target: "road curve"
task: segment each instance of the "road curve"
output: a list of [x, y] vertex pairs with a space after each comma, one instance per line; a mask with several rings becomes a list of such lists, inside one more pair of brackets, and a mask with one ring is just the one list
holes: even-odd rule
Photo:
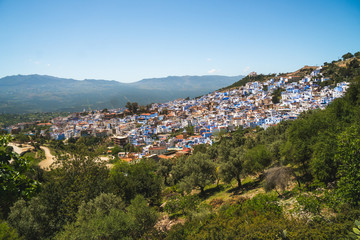
[[39, 147], [45, 152], [45, 155], [46, 159], [40, 162], [39, 165], [42, 169], [48, 169], [53, 162], [55, 161], [55, 157], [52, 155], [49, 148], [43, 146]]

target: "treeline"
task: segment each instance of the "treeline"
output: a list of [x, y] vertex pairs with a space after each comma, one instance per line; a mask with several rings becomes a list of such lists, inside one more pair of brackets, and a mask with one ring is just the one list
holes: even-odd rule
[[46, 122], [56, 117], [62, 116], [66, 116], [70, 113], [54, 112], [48, 112], [40, 113], [42, 112], [38, 113], [33, 113], [15, 114], [11, 114], [5, 113], [7, 114], [0, 114], [0, 128], [5, 128], [12, 125], [19, 123], [26, 122], [34, 122], [38, 121], [42, 122]]
[[322, 71], [321, 69], [321, 73], [325, 76], [330, 78], [330, 81], [325, 84], [334, 83], [336, 83], [344, 81], [350, 81], [355, 77], [360, 75], [360, 69], [359, 65], [360, 59], [360, 52], [356, 52], [354, 55], [350, 53], [344, 54], [340, 60], [336, 61], [332, 61], [331, 63], [325, 62]]
[[[44, 171], [28, 164], [27, 160], [19, 157], [6, 148], [7, 137], [1, 136], [2, 147], [0, 153], [2, 161], [2, 174], [0, 194], [2, 219], [7, 219], [7, 223], [2, 220], [0, 235], [13, 233], [12, 227], [16, 229], [16, 233], [28, 239], [45, 239], [49, 238], [62, 239], [137, 239], [153, 227], [157, 220], [157, 214], [154, 207], [159, 205], [161, 193], [161, 178], [155, 174], [157, 165], [149, 160], [134, 164], [120, 162], [110, 170], [89, 151], [69, 152], [65, 154], [58, 155], [58, 160], [55, 168], [50, 171]], [[15, 162], [10, 162], [10, 159], [15, 159]]]
[[223, 91], [221, 90], [231, 89], [237, 87], [245, 86], [247, 84], [245, 83], [257, 81], [262, 82], [269, 80], [272, 78], [273, 78], [277, 75], [275, 74], [268, 74], [270, 75], [258, 74], [260, 75], [253, 76], [249, 76], [249, 75], [236, 82], [229, 86], [221, 89], [219, 90]]

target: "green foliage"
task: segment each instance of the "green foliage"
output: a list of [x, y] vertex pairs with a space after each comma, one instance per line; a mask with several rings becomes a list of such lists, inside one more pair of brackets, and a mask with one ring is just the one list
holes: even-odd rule
[[185, 127], [186, 133], [190, 136], [194, 135], [194, 126], [187, 126], [189, 127]]
[[19, 240], [23, 238], [20, 238], [18, 234], [15, 230], [15, 229], [10, 226], [9, 225], [8, 223], [2, 220], [0, 220], [0, 239], [5, 240]]
[[243, 170], [243, 165], [245, 160], [245, 156], [243, 148], [239, 147], [230, 151], [230, 153], [227, 158], [227, 154], [222, 154], [221, 162], [220, 166], [219, 173], [222, 178], [226, 183], [231, 183], [232, 179], [236, 179], [239, 188], [241, 185], [241, 177]]
[[188, 194], [189, 195], [182, 195], [178, 194], [173, 196], [168, 199], [164, 208], [165, 211], [171, 214], [177, 213], [179, 212], [182, 214], [188, 214], [192, 211], [195, 210], [200, 202], [200, 198], [196, 195], [192, 195]]
[[[9, 225], [0, 221], [0, 237], [2, 232], [15, 237], [13, 228], [26, 239], [68, 239], [160, 239], [165, 236], [169, 239], [338, 239], [346, 237], [353, 227], [354, 220], [359, 218], [360, 175], [358, 170], [360, 166], [360, 129], [359, 124], [360, 110], [360, 77], [353, 78], [360, 74], [358, 60], [352, 58], [347, 60], [326, 64], [323, 70], [324, 76], [335, 76], [332, 83], [352, 79], [352, 84], [344, 98], [336, 100], [324, 110], [314, 110], [301, 114], [298, 120], [282, 122], [265, 130], [260, 128], [250, 129], [240, 128], [221, 137], [211, 146], [199, 145], [194, 148], [193, 155], [181, 157], [174, 160], [162, 159], [157, 163], [149, 159], [129, 164], [118, 160], [110, 171], [104, 165], [97, 162], [96, 155], [107, 150], [107, 142], [99, 138], [91, 138], [69, 139], [67, 143], [51, 140], [50, 144], [59, 154], [57, 168], [48, 172], [32, 171], [27, 166], [23, 172], [16, 169], [29, 180], [42, 182], [41, 191], [36, 197], [32, 197], [33, 191], [27, 197], [19, 194], [20, 185], [15, 187], [13, 198], [8, 201], [8, 206], [14, 203], [8, 218]], [[236, 179], [241, 187], [241, 178], [249, 174], [260, 174], [256, 182], [264, 181], [265, 190], [283, 190], [294, 177], [303, 184], [303, 188], [296, 188], [280, 196], [274, 192], [267, 194], [258, 194], [249, 199], [237, 195], [238, 191], [231, 189], [216, 196], [226, 196], [219, 211], [214, 211], [199, 198], [208, 196], [212, 191], [205, 191], [206, 195], [190, 194], [184, 195], [175, 193], [174, 189], [189, 192], [198, 187], [202, 193], [207, 186], [222, 178], [225, 183]], [[169, 231], [157, 235], [153, 232], [158, 213], [149, 205], [160, 205], [161, 201], [166, 201], [164, 210], [173, 217], [184, 215], [187, 221], [184, 225], [175, 226]], [[11, 158], [19, 159], [7, 145], [7, 137], [3, 137], [0, 153], [1, 160], [8, 164]], [[297, 196], [293, 215], [289, 217], [288, 210], [281, 207], [297, 193], [299, 189], [303, 192]], [[161, 193], [163, 183], [169, 185], [174, 184], [170, 194]], [[247, 77], [239, 86], [247, 81], [266, 79], [270, 76]], [[31, 137], [35, 148], [44, 139]], [[28, 136], [18, 135], [19, 140], [28, 141]], [[148, 111], [147, 107], [139, 107], [138, 112]], [[112, 152], [116, 155], [121, 149], [115, 147]], [[125, 150], [136, 151], [129, 144]], [[13, 181], [9, 181], [5, 183], [12, 187]], [[11, 196], [7, 194], [1, 194], [0, 198]], [[183, 129], [173, 134], [182, 134]], [[1, 206], [6, 216], [6, 207]], [[308, 192], [315, 189], [322, 192]], [[190, 133], [192, 129], [188, 128], [186, 132]], [[281, 95], [280, 88], [276, 94]], [[249, 184], [243, 186], [248, 190]], [[355, 232], [360, 231], [357, 225]]]
[[350, 104], [355, 105], [359, 105], [360, 103], [360, 76], [356, 77], [358, 78], [355, 78], [351, 86], [348, 90], [346, 95], [345, 98]]
[[40, 239], [48, 237], [54, 232], [54, 228], [53, 224], [57, 224], [52, 221], [50, 214], [49, 216], [46, 210], [48, 206], [42, 202], [39, 198], [35, 197], [28, 202], [21, 200], [17, 201], [11, 209], [8, 220], [11, 225], [16, 229], [19, 234], [27, 239]]
[[114, 156], [118, 156], [116, 155], [123, 150], [120, 146], [115, 145], [111, 150], [111, 154]]
[[336, 176], [338, 169], [338, 162], [334, 158], [337, 149], [337, 145], [336, 136], [332, 137], [319, 137], [319, 140], [315, 143], [314, 147], [314, 151], [310, 163], [310, 167], [312, 174], [315, 178], [321, 182], [328, 183], [336, 180]]
[[[300, 219], [290, 218], [284, 215], [282, 209], [279, 204], [276, 194], [259, 194], [251, 200], [243, 200], [233, 205], [228, 205], [222, 208], [218, 213], [206, 215], [207, 217], [201, 221], [195, 219], [184, 224], [174, 227], [168, 234], [166, 239], [344, 239], [353, 225], [353, 218], [357, 217], [358, 213], [350, 212], [338, 215], [338, 217], [330, 221], [319, 218], [315, 221], [311, 221]], [[280, 238], [285, 236], [284, 232], [286, 232], [286, 238]]]
[[76, 222], [67, 225], [64, 231], [61, 232], [54, 238], [59, 240], [64, 239], [139, 239], [146, 232], [153, 228], [157, 220], [157, 215], [155, 211], [147, 205], [147, 203], [143, 197], [139, 195], [134, 198], [129, 206], [125, 208], [120, 198], [113, 195], [102, 194], [90, 202], [81, 206], [78, 213]]
[[355, 205], [359, 205], [360, 201], [360, 142], [360, 129], [358, 125], [353, 125], [346, 130], [343, 134], [339, 135], [339, 145], [338, 152], [336, 155], [336, 160], [340, 162], [339, 171], [338, 194], [348, 202]]
[[282, 212], [282, 208], [279, 204], [277, 195], [273, 193], [269, 193], [267, 194], [258, 194], [250, 200], [244, 202], [243, 207], [243, 211], [255, 211], [258, 213], [264, 213], [271, 212], [275, 214], [281, 214]]
[[346, 60], [346, 64], [345, 66], [341, 66], [338, 64], [342, 62], [333, 62], [329, 64], [324, 65], [324, 66], [321, 71], [322, 75], [331, 79], [330, 83], [333, 82], [337, 83], [346, 80], [351, 81], [355, 77], [359, 76], [360, 74], [360, 68], [358, 59], [354, 58], [352, 59], [348, 59]]
[[128, 110], [130, 113], [131, 114], [136, 114], [138, 112], [139, 104], [136, 102], [134, 102], [130, 103], [132, 102], [127, 102], [125, 106]]
[[285, 163], [301, 164], [305, 172], [307, 172], [309, 159], [311, 158], [313, 150], [312, 148], [317, 141], [317, 139], [319, 132], [328, 128], [329, 128], [331, 119], [324, 117], [324, 113], [320, 111], [309, 111], [301, 118], [293, 122], [286, 132], [288, 138], [287, 142], [282, 149], [282, 154], [285, 159]]
[[197, 144], [199, 145], [195, 145], [193, 149], [193, 154], [196, 154], [198, 152], [205, 153], [207, 152], [207, 148], [206, 144]]
[[7, 127], [18, 123], [29, 122], [37, 122], [35, 121], [47, 122], [53, 118], [61, 116], [65, 116], [69, 113], [53, 112], [45, 112], [43, 113], [34, 113], [14, 114], [9, 113], [5, 114], [0, 114], [0, 128], [3, 127]]
[[259, 74], [260, 75], [253, 76], [249, 76], [249, 75], [236, 82], [229, 86], [221, 89], [222, 90], [230, 89], [232, 88], [244, 86], [249, 82], [259, 81], [261, 82], [266, 81], [276, 76], [274, 75], [276, 74], [271, 74], [267, 75]]
[[165, 159], [161, 158], [158, 163], [157, 174], [163, 177], [164, 178], [164, 182], [166, 185], [170, 185], [169, 179], [170, 173], [171, 172], [173, 167], [173, 163], [171, 159]]
[[303, 194], [299, 195], [296, 199], [300, 206], [299, 205], [299, 210], [300, 210], [311, 213], [315, 215], [321, 215], [322, 199], [314, 194], [308, 193], [310, 194]]
[[176, 158], [175, 162], [170, 173], [171, 179], [170, 178], [171, 183], [175, 185], [177, 184], [185, 177], [186, 173], [186, 168], [185, 164], [187, 160], [187, 158], [186, 156], [183, 156]]
[[108, 215], [112, 209], [116, 208], [121, 210], [125, 209], [125, 204], [120, 197], [118, 197], [115, 195], [111, 193], [107, 194], [108, 193], [102, 193], [94, 199], [92, 199], [86, 203], [84, 201], [80, 206], [78, 212], [76, 216], [77, 221], [84, 221], [88, 220], [88, 218], [94, 215]]
[[137, 195], [131, 202], [130, 206], [127, 209], [128, 214], [132, 217], [132, 224], [133, 226], [129, 229], [132, 229], [133, 233], [132, 234], [136, 240], [137, 239], [140, 238], [142, 234], [143, 234], [154, 226], [157, 220], [158, 216], [154, 209], [150, 208], [147, 203], [145, 199], [141, 195]]
[[121, 196], [124, 200], [129, 201], [139, 194], [143, 195], [144, 197], [148, 199], [153, 203], [157, 203], [160, 199], [162, 181], [160, 176], [156, 174], [157, 166], [151, 159], [142, 160], [137, 163], [117, 162], [111, 170], [110, 177], [111, 181], [114, 185], [114, 190], [117, 195]]
[[262, 171], [271, 164], [272, 160], [272, 158], [271, 154], [267, 149], [267, 147], [263, 145], [256, 145], [256, 146], [246, 151], [245, 156], [245, 160], [243, 166], [244, 172], [248, 174], [253, 174]]
[[360, 239], [360, 222], [357, 220], [356, 219], [354, 225], [356, 226], [353, 229], [353, 233], [352, 231], [349, 235], [351, 239]]
[[1, 135], [0, 138], [0, 203], [3, 213], [7, 214], [10, 206], [19, 198], [30, 199], [37, 191], [39, 186], [38, 182], [32, 179], [27, 176], [32, 170], [28, 161], [12, 151], [12, 148], [8, 148], [7, 146], [11, 139], [10, 135]]
[[101, 155], [105, 153], [107, 153], [107, 145], [106, 138], [102, 137], [86, 136], [87, 137], [73, 138], [69, 138], [66, 143], [65, 145], [63, 140], [53, 140], [55, 139], [50, 140], [49, 144], [51, 148], [55, 150], [55, 152], [59, 154], [68, 153], [75, 155], [80, 155], [78, 154], [87, 155], [91, 155], [92, 157]]
[[45, 182], [42, 187], [42, 191], [34, 198], [27, 202], [19, 201], [12, 207], [9, 217], [9, 221], [13, 227], [15, 227], [19, 233], [29, 239], [38, 239], [47, 238], [53, 236], [56, 232], [60, 230], [65, 223], [74, 221], [79, 207], [84, 200], [86, 202], [98, 196], [101, 192], [106, 192], [110, 191], [110, 185], [108, 180], [109, 170], [102, 164], [97, 162], [92, 158], [88, 156], [78, 155], [71, 155], [67, 154], [63, 159], [58, 160], [58, 167], [45, 175]]
[[282, 88], [278, 88], [273, 92], [272, 97], [272, 102], [275, 104], [279, 103], [281, 99], [281, 92], [285, 90]]
[[29, 136], [22, 133], [18, 134], [14, 137], [14, 139], [15, 141], [23, 144], [24, 143], [30, 142], [30, 138]]
[[345, 60], [353, 57], [354, 55], [349, 52], [347, 53], [342, 56], [343, 60]]
[[207, 154], [204, 154], [200, 152], [195, 155], [193, 155], [185, 161], [183, 171], [184, 176], [179, 184], [181, 189], [189, 192], [195, 187], [199, 187], [203, 194], [204, 189], [207, 185], [212, 184], [215, 180], [216, 167], [214, 163]]

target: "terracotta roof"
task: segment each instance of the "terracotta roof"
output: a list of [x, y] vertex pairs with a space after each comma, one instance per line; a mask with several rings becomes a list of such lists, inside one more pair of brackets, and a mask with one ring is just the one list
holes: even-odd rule
[[149, 150], [163, 150], [167, 148], [164, 146], [160, 146], [162, 147], [150, 147]]
[[132, 161], [134, 159], [130, 158], [121, 158], [121, 160], [128, 162]]
[[176, 138], [179, 139], [184, 139], [184, 136], [182, 135], [177, 135]]
[[50, 126], [53, 124], [49, 123], [39, 123], [36, 125], [41, 126]]
[[170, 155], [171, 156], [162, 155], [157, 156], [160, 158], [167, 159], [171, 159], [174, 157]]

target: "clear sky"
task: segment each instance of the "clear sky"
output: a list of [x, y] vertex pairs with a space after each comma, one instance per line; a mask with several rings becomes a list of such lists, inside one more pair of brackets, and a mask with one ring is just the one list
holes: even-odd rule
[[246, 74], [253, 70], [259, 73], [287, 72], [296, 70], [304, 65], [320, 65], [325, 62], [340, 58], [344, 53], [360, 51], [360, 0], [297, 1], [255, 0], [121, 0], [114, 1], [102, 0], [97, 1], [87, 0], [0, 0], [0, 77], [21, 74], [41, 74], [78, 79], [104, 79], [131, 82], [147, 78], [180, 75], [204, 75], [213, 74], [233, 76]]

